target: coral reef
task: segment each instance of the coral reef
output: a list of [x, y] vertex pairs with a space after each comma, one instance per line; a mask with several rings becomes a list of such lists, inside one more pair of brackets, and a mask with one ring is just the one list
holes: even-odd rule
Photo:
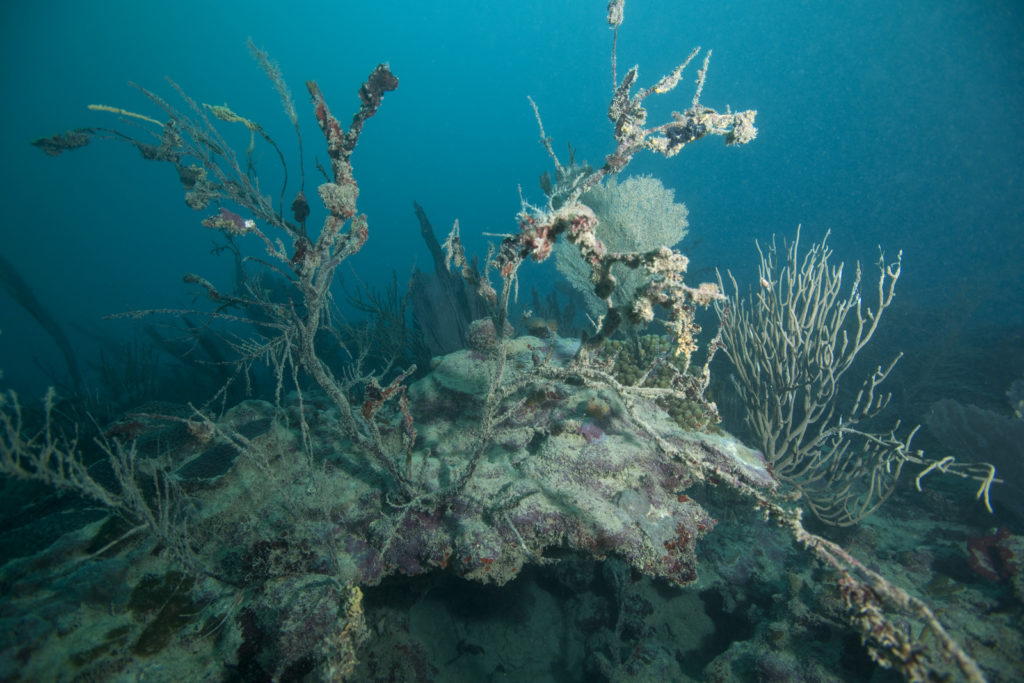
[[[423, 643], [423, 614], [389, 606], [388, 586], [458, 580], [465, 593], [502, 589], [543, 601], [523, 575], [579, 588], [603, 584], [599, 600], [580, 599], [573, 612], [585, 637], [560, 665], [587, 660], [588, 671], [609, 678], [680, 678], [687, 653], [714, 627], [698, 616], [682, 636], [671, 631], [700, 612], [692, 592], [681, 599], [682, 616], [658, 610], [655, 593], [712, 583], [720, 596], [735, 597], [724, 584], [745, 585], [801, 546], [830, 572], [820, 602], [829, 625], [848, 620], [875, 662], [921, 680], [959, 673], [976, 682], [983, 674], [928, 606], [835, 543], [809, 532], [784, 497], [764, 455], [714, 428], [718, 413], [706, 393], [720, 336], [711, 339], [703, 365], [696, 364], [697, 309], [724, 299], [717, 285], [686, 283], [687, 257], [666, 243], [609, 248], [599, 233], [600, 217], [583, 199], [645, 150], [671, 158], [695, 140], [714, 134], [737, 146], [755, 139], [754, 111], [720, 113], [699, 103], [711, 54], [705, 57], [690, 106], [661, 125], [648, 125], [645, 98], [671, 92], [698, 51], [651, 87], [637, 89], [637, 66], [617, 80], [614, 45], [623, 16], [622, 1], [608, 5], [614, 88], [608, 111], [616, 147], [597, 169], [561, 165], [540, 127], [558, 179], [544, 207], [522, 202], [516, 234], [505, 235], [478, 270], [463, 249], [457, 225], [433, 258], [445, 291], [475, 298], [449, 316], [460, 329], [440, 343], [466, 347], [432, 358], [429, 369], [403, 362], [397, 350], [376, 354], [373, 333], [333, 354], [323, 344], [346, 339], [336, 322], [332, 285], [340, 263], [358, 253], [370, 235], [368, 219], [356, 211], [358, 193], [351, 158], [364, 126], [399, 82], [386, 63], [375, 67], [358, 92], [359, 107], [346, 129], [313, 80], [306, 84], [329, 159], [316, 210], [306, 200], [304, 173], [285, 218], [287, 176], [277, 201], [260, 193], [252, 148], [261, 139], [285, 159], [263, 126], [224, 107], [201, 106], [180, 91], [187, 113], [142, 89], [167, 119], [165, 123], [118, 108], [103, 109], [159, 129], [157, 146], [105, 129], [81, 129], [36, 142], [48, 154], [80, 147], [92, 137], [115, 137], [177, 170], [189, 205], [208, 214], [202, 223], [228, 241], [245, 238], [265, 250], [258, 264], [287, 283], [277, 295], [255, 286], [228, 293], [198, 274], [184, 276], [210, 303], [209, 324], [245, 323], [248, 333], [233, 339], [236, 378], [247, 381], [263, 365], [273, 390], [231, 405], [138, 411], [102, 430], [94, 465], [78, 440], [55, 429], [52, 393], [35, 425], [12, 393], [0, 405], [0, 466], [6, 474], [99, 502], [129, 524], [95, 521], [35, 554], [0, 569], [0, 614], [15, 637], [3, 642], [3, 676], [54, 680], [68, 661], [79, 679], [429, 680], [444, 667], [458, 667], [471, 681], [473, 662], [489, 657], [482, 633], [462, 631], [443, 641], [439, 622], [429, 627], [448, 655], [442, 662]], [[542, 336], [514, 336], [508, 310], [525, 262], [548, 259], [561, 239], [578, 252], [601, 313], [596, 334], [577, 339], [562, 338], [551, 325], [535, 326]], [[713, 557], [726, 546], [706, 541], [720, 523], [712, 513], [735, 520], [748, 553], [717, 555], [714, 576], [703, 579], [698, 550]], [[684, 672], [725, 680], [749, 664], [751, 644]], [[779, 654], [756, 663], [765, 678], [816, 677], [819, 668]], [[207, 115], [250, 132], [244, 166]], [[274, 62], [250, 44], [295, 125], [293, 101]], [[789, 614], [807, 615], [803, 573], [787, 576]], [[391, 320], [406, 339], [402, 306], [365, 302], [364, 312]], [[750, 633], [758, 646], [787, 638], [780, 623]], [[635, 333], [654, 322], [669, 336], [657, 339]], [[487, 676], [505, 673], [504, 662], [490, 662]], [[624, 269], [640, 275], [641, 286], [629, 287]], [[133, 586], [128, 596], [110, 590], [111, 584]], [[308, 222], [314, 210], [324, 215], [319, 228]], [[771, 520], [786, 533], [768, 538]], [[530, 610], [508, 609], [510, 620]]]
[[[245, 401], [217, 420], [215, 433], [247, 435], [245, 457], [236, 457], [228, 439], [187, 438], [166, 454], [197, 513], [191, 518], [190, 535], [195, 554], [216, 570], [219, 580], [255, 592], [234, 614], [209, 578], [195, 578], [170, 569], [154, 571], [155, 559], [134, 567], [155, 545], [141, 538], [90, 570], [100, 580], [104, 571], [141, 572], [129, 601], [109, 618], [120, 644], [92, 652], [82, 671], [129, 667], [131, 653], [152, 656], [191, 642], [200, 654], [216, 647], [220, 660], [235, 660], [240, 670], [278, 677], [353, 658], [363, 627], [349, 602], [355, 585], [374, 586], [392, 574], [415, 576], [441, 570], [479, 583], [505, 585], [530, 565], [548, 565], [566, 553], [593, 559], [616, 556], [640, 573], [686, 586], [697, 580], [697, 546], [717, 522], [688, 494], [696, 483], [684, 461], [651, 448], [615, 397], [537, 376], [537, 365], [551, 345], [571, 346], [565, 342], [522, 337], [509, 341], [507, 384], [521, 385], [524, 398], [510, 396], [500, 409], [510, 415], [458, 500], [446, 509], [410, 505], [392, 514], [377, 481], [337, 449], [331, 404], [308, 398], [322, 409], [303, 408], [293, 394], [283, 408], [295, 418], [303, 409], [312, 452], [326, 454], [317, 493], [306, 495], [306, 465], [284, 455], [301, 441], [298, 428], [287, 428], [277, 407], [261, 401]], [[416, 418], [421, 446], [412, 466], [424, 491], [440, 491], [472, 445], [476, 415], [495, 361], [468, 348], [444, 357], [430, 374], [408, 387], [408, 409]], [[769, 491], [775, 484], [762, 458], [733, 439], [683, 431], [651, 402], [643, 407], [651, 425], [679, 450], [699, 454], [718, 469]], [[26, 566], [14, 565], [0, 578], [21, 595], [31, 577]], [[599, 421], [607, 437], [588, 444], [584, 421]], [[138, 425], [137, 439], [176, 423]], [[94, 524], [78, 543], [87, 544], [100, 531]], [[215, 642], [202, 640], [206, 629], [223, 631]], [[571, 362], [571, 355], [555, 355], [555, 367]], [[401, 430], [398, 413], [388, 431]], [[308, 526], [296, 527], [287, 510]], [[607, 404], [593, 416], [592, 402]], [[46, 614], [38, 605], [24, 614]]]

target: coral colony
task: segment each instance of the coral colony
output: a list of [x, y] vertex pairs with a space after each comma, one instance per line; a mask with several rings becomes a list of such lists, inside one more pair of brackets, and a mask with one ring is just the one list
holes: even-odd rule
[[[420, 292], [436, 291], [437, 325], [458, 333], [422, 331], [440, 347], [417, 358], [408, 353], [405, 301], [399, 295], [354, 297], [372, 321], [362, 326], [342, 326], [331, 295], [339, 265], [356, 256], [371, 234], [371, 219], [357, 211], [358, 187], [351, 157], [365, 126], [399, 82], [386, 63], [376, 67], [359, 90], [359, 108], [346, 128], [314, 81], [305, 83], [330, 162], [309, 201], [303, 171], [293, 200], [266, 196], [253, 173], [252, 146], [263, 140], [285, 158], [261, 126], [225, 108], [200, 105], [176, 87], [182, 109], [139, 87], [161, 113], [157, 119], [112, 107], [96, 107], [155, 133], [149, 140], [104, 128], [80, 128], [35, 143], [54, 156], [101, 138], [128, 141], [147, 159], [172, 164], [192, 206], [238, 258], [238, 284], [229, 292], [199, 274], [184, 276], [214, 306], [205, 313], [209, 326], [227, 325], [230, 373], [213, 401], [184, 410], [146, 408], [109, 423], [96, 438], [102, 473], [90, 448], [60, 430], [52, 393], [38, 435], [13, 394], [3, 401], [2, 464], [7, 473], [79, 493], [118, 513], [69, 535], [60, 552], [93, 560], [74, 565], [81, 608], [100, 627], [75, 650], [74, 663], [85, 677], [121, 677], [161, 655], [170, 678], [258, 680], [372, 678], [426, 679], [431, 673], [420, 645], [404, 640], [385, 653], [383, 630], [364, 619], [363, 591], [393, 579], [443, 574], [502, 588], [530, 568], [551, 568], [567, 557], [608, 561], [626, 570], [615, 586], [647, 576], [681, 588], [698, 580], [698, 547], [712, 549], [718, 521], [707, 511], [715, 495], [780, 527], [829, 569], [819, 574], [873, 659], [918, 681], [952, 674], [982, 681], [980, 669], [927, 606], [832, 542], [803, 529], [800, 504], [780, 493], [798, 484], [772, 472], [772, 460], [717, 428], [718, 409], [708, 395], [711, 360], [723, 346], [723, 331], [707, 340], [700, 360], [698, 310], [718, 305], [727, 326], [751, 318], [748, 310], [731, 316], [720, 285], [687, 283], [688, 258], [668, 244], [629, 252], [609, 249], [601, 238], [602, 214], [592, 192], [608, 192], [636, 155], [647, 150], [671, 158], [702, 138], [721, 135], [728, 146], [755, 140], [754, 111], [720, 113], [700, 102], [711, 53], [704, 56], [690, 106], [656, 126], [647, 120], [646, 98], [673, 93], [698, 50], [655, 84], [641, 88], [638, 66], [617, 77], [614, 46], [623, 18], [622, 0], [608, 3], [614, 86], [608, 110], [614, 145], [598, 168], [559, 160], [541, 124], [540, 135], [555, 168], [544, 180], [546, 204], [522, 204], [515, 233], [503, 237], [479, 269], [463, 248], [457, 224], [442, 246], [435, 242], [424, 212], [416, 207], [438, 271]], [[580, 255], [580, 283], [601, 309], [592, 329], [573, 338], [535, 319], [519, 337], [508, 306], [529, 261], [545, 261], [560, 248]], [[613, 679], [656, 657], [612, 643], [598, 658], [598, 669]], [[29, 677], [51, 678], [45, 637], [26, 636], [19, 657]], [[997, 578], [992, 562], [1010, 552], [1000, 536], [971, 541], [976, 565]], [[297, 114], [279, 70], [263, 52], [250, 44], [298, 132]], [[221, 136], [213, 122], [246, 127], [252, 141], [242, 157]], [[134, 586], [128, 599], [97, 598], [108, 581]], [[908, 441], [892, 437], [889, 464], [913, 457]], [[659, 182], [621, 183], [617, 192], [665, 193]], [[749, 580], [753, 567], [725, 562], [737, 582]], [[455, 658], [480, 656], [481, 646], [461, 640]], [[843, 481], [843, 495], [862, 503], [861, 483]], [[263, 253], [242, 258], [235, 242], [253, 243]], [[818, 477], [807, 496], [820, 503], [827, 488]], [[893, 285], [899, 270], [883, 266], [882, 284]], [[686, 218], [667, 196], [663, 211]], [[872, 460], [853, 469], [871, 479]], [[626, 638], [622, 610], [614, 637]]]

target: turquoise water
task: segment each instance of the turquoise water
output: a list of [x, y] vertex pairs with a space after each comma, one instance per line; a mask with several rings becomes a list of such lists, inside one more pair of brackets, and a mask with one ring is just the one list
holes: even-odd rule
[[[536, 102], [556, 154], [599, 165], [615, 145], [606, 111], [612, 90], [611, 37], [601, 2], [417, 3], [384, 0], [358, 7], [350, 3], [59, 3], [45, 9], [27, 5], [0, 8], [0, 128], [3, 255], [64, 334], [83, 373], [84, 394], [110, 391], [103, 369], [132, 347], [165, 369], [145, 392], [105, 399], [125, 411], [138, 399], [204, 403], [226, 379], [215, 353], [187, 333], [202, 321], [106, 319], [132, 310], [202, 308], [184, 273], [199, 273], [226, 291], [233, 285], [234, 261], [186, 203], [170, 166], [143, 162], [131, 146], [104, 140], [52, 159], [28, 143], [75, 127], [107, 127], [144, 135], [140, 120], [87, 108], [99, 103], [163, 120], [166, 116], [132, 82], [187, 110], [167, 77], [197, 102], [224, 105], [261, 125], [289, 162], [286, 207], [298, 187], [298, 142], [277, 94], [246, 48], [247, 38], [270, 54], [292, 90], [303, 143], [306, 194], [314, 204], [321, 166], [329, 165], [304, 84], [315, 79], [343, 125], [359, 106], [358, 87], [376, 65], [386, 61], [401, 83], [365, 127], [352, 160], [370, 233], [365, 248], [338, 271], [346, 286], [333, 289], [342, 311], [356, 321], [366, 316], [344, 295], [362, 285], [379, 292], [433, 266], [412, 202], [422, 205], [440, 241], [457, 219], [467, 253], [481, 255], [504, 234], [516, 232], [520, 199], [543, 205], [539, 176], [552, 168], [527, 97]], [[993, 582], [969, 559], [971, 543], [997, 555], [994, 526], [1021, 533], [1016, 401], [1010, 385], [1024, 374], [1024, 308], [1021, 304], [1024, 212], [1024, 140], [1016, 128], [1024, 103], [1024, 16], [1017, 2], [691, 3], [628, 2], [617, 42], [617, 77], [637, 63], [641, 88], [671, 71], [696, 45], [713, 52], [701, 102], [720, 111], [757, 109], [758, 138], [748, 145], [726, 149], [719, 138], [699, 140], [671, 160], [641, 152], [625, 175], [654, 174], [689, 209], [689, 231], [682, 244], [694, 282], [714, 279], [714, 269], [731, 270], [744, 287], [757, 284], [755, 242], [800, 234], [808, 245], [829, 232], [836, 261], [864, 263], [866, 304], [871, 305], [880, 247], [890, 260], [902, 250], [903, 270], [895, 301], [861, 365], [865, 372], [904, 353], [886, 388], [895, 394], [890, 416], [924, 427], [915, 445], [937, 454], [1012, 463], [993, 518], [953, 484], [923, 502], [905, 485], [898, 508], [839, 540], [908, 568], [903, 582], [931, 585], [926, 598], [958, 601], [961, 633], [991, 610], [1002, 615], [996, 635], [969, 633], [1003, 655], [985, 673], [1009, 681], [1008, 664], [1023, 660], [1018, 636], [1021, 599], [1003, 576]], [[379, 640], [420, 649], [439, 680], [524, 680], [530, 640], [561, 618], [564, 650], [545, 653], [551, 680], [583, 680], [584, 673], [611, 670], [579, 662], [616, 646], [588, 643], [589, 628], [615, 631], [615, 614], [585, 614], [625, 599], [618, 583], [629, 571], [611, 561], [531, 574], [499, 596], [441, 574], [367, 590], [367, 613], [406, 624], [410, 640]], [[766, 642], [790, 653], [803, 651], [778, 633], [798, 609], [768, 617], [774, 593], [800, 597], [790, 548], [772, 548], [759, 531], [724, 532], [701, 593], [673, 590], [644, 578], [637, 601], [657, 604], [658, 593], [678, 611], [703, 606], [707, 623], [678, 638], [677, 669], [696, 680], [726, 668], [719, 656], [733, 646], [733, 674], [753, 680], [787, 676], [789, 660], [753, 666]], [[0, 297], [0, 371], [28, 406], [52, 384], [67, 397], [73, 385], [65, 355], [8, 281]], [[834, 676], [879, 676], [848, 632], [831, 630], [816, 657]], [[519, 314], [559, 287], [560, 274], [549, 264], [525, 263], [510, 317], [518, 335], [530, 329]], [[945, 398], [986, 412], [982, 440], [942, 433], [934, 415]], [[39, 511], [29, 501], [45, 494], [17, 492], [3, 512], [10, 525], [2, 546], [13, 555]], [[674, 92], [647, 100], [652, 123], [690, 105], [699, 58]], [[516, 641], [482, 605], [511, 596], [538, 608], [515, 618], [527, 635]], [[277, 200], [284, 179], [275, 150], [258, 144], [254, 160], [262, 191]], [[727, 428], [743, 438], [743, 408], [727, 399], [729, 366], [719, 357], [714, 388]], [[620, 649], [652, 643], [647, 665], [672, 658], [653, 634], [631, 633]], [[754, 542], [767, 548], [755, 563], [736, 562], [736, 549]], [[240, 127], [224, 127], [227, 143], [243, 151], [250, 135]], [[4, 676], [18, 669], [18, 650], [6, 642]], [[446, 638], [430, 639], [431, 619], [453, 624]], [[223, 678], [258, 679], [258, 671], [226, 668]], [[267, 377], [252, 393], [273, 401]], [[261, 244], [245, 244], [241, 255], [262, 256]], [[748, 613], [718, 603], [748, 600]], [[919, 549], [899, 546], [899, 537], [919, 539]], [[503, 660], [502, 638], [517, 643]], [[45, 627], [29, 639], [41, 649]], [[750, 581], [770, 564], [776, 574]], [[25, 617], [9, 605], [3, 619]], [[669, 616], [656, 628], [680, 628]]]

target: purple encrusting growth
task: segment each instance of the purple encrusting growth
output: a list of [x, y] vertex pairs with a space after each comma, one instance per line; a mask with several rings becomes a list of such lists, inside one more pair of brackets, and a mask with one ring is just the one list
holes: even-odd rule
[[593, 420], [588, 419], [584, 420], [580, 428], [580, 433], [589, 444], [599, 443], [604, 441], [607, 435], [599, 424]]

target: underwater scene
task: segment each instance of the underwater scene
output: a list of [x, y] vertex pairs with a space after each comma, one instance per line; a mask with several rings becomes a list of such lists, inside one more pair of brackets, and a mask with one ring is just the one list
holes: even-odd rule
[[658, 0], [472, 2], [59, 2], [6, 4], [0, 11], [4, 205], [0, 281], [0, 681], [532, 681], [1020, 681], [1024, 675], [1024, 200], [1024, 7], [1014, 0], [681, 3]]

